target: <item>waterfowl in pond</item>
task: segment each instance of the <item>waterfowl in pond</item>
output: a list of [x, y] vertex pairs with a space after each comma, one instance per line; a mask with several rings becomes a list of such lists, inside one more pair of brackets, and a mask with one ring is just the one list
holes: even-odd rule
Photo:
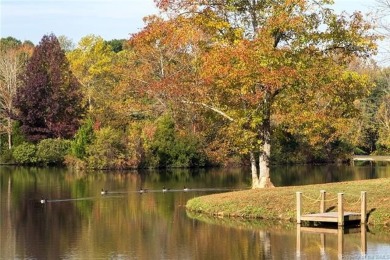
[[168, 189], [164, 186], [162, 190], [164, 192], [166, 192], [170, 190], [171, 189]]
[[43, 198], [41, 198], [40, 202], [41, 204], [45, 204], [47, 200]]
[[101, 189], [101, 195], [105, 195], [109, 192], [107, 190]]
[[185, 185], [183, 189], [185, 191], [189, 191], [189, 187], [188, 189]]
[[146, 192], [147, 190], [143, 188], [142, 187], [139, 191], [140, 194], [141, 192], [141, 194]]

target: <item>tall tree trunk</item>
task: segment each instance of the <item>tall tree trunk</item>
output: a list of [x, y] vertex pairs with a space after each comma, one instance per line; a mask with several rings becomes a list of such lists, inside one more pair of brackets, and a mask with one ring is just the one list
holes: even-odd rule
[[254, 154], [255, 153], [251, 151], [250, 154], [251, 169], [252, 181], [252, 189], [259, 188], [259, 180], [257, 166], [256, 159]]
[[274, 186], [271, 181], [270, 176], [270, 168], [269, 164], [270, 160], [270, 151], [271, 145], [269, 142], [265, 141], [263, 145], [263, 150], [259, 157], [259, 166], [260, 170], [259, 183], [258, 187], [260, 188], [273, 187], [275, 187]]
[[259, 156], [259, 187], [262, 188], [270, 187], [274, 187], [271, 181], [270, 176], [270, 163], [271, 141], [271, 122], [270, 124], [271, 116], [270, 118], [271, 112], [271, 108], [270, 104], [271, 94], [267, 93], [266, 97], [263, 104], [264, 114], [265, 117], [263, 123], [260, 136], [262, 140], [263, 146], [262, 150]]
[[8, 122], [7, 130], [8, 140], [8, 149], [11, 150], [12, 146], [12, 121], [10, 117], [9, 116], [7, 120]]

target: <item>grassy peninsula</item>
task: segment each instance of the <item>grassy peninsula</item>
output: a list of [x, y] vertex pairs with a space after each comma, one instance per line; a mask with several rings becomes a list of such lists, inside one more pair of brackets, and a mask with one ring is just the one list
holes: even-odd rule
[[344, 207], [346, 211], [360, 212], [360, 191], [367, 191], [367, 212], [369, 213], [368, 220], [368, 225], [382, 225], [390, 229], [390, 178], [381, 178], [383, 179], [365, 180], [301, 186], [280, 187], [264, 189], [249, 190], [216, 194], [194, 198], [188, 201], [186, 206], [188, 210], [202, 213], [212, 215], [246, 218], [257, 218], [269, 220], [281, 220], [296, 221], [296, 192], [299, 191], [303, 192], [303, 214], [313, 212], [319, 212], [319, 202], [315, 200], [319, 198], [320, 190], [326, 190], [326, 209], [333, 211], [337, 210], [337, 193], [344, 192]]

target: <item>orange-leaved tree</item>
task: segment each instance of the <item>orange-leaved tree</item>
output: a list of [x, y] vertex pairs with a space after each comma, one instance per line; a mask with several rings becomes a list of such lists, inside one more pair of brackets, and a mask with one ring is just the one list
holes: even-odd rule
[[351, 58], [368, 56], [374, 53], [376, 36], [370, 32], [372, 27], [359, 12], [349, 16], [345, 14], [337, 15], [326, 6], [332, 1], [285, 0], [273, 1], [214, 0], [216, 1], [178, 0], [165, 1], [155, 1], [169, 19], [153, 18], [142, 32], [134, 36], [131, 40], [133, 51], [138, 54], [134, 69], [137, 73], [132, 74], [135, 81], [139, 82], [146, 91], [163, 105], [171, 103], [191, 105], [193, 109], [210, 110], [225, 119], [225, 137], [240, 153], [249, 155], [251, 163], [252, 188], [273, 186], [270, 177], [269, 165], [271, 146], [271, 131], [274, 124], [280, 124], [287, 130], [307, 136], [311, 142], [316, 143], [338, 139], [345, 130], [346, 122], [355, 115], [354, 101], [364, 95], [369, 90], [369, 82], [367, 77], [348, 70], [348, 64]]
[[[126, 45], [123, 54], [124, 58], [121, 67], [123, 79], [117, 89], [123, 101], [116, 103], [134, 117], [155, 118], [168, 110], [176, 119], [180, 118], [181, 126], [198, 131], [199, 125], [197, 111], [192, 109], [192, 105], [182, 102], [191, 94], [190, 90], [200, 85], [199, 70], [203, 46], [207, 44], [210, 40], [207, 33], [194, 24], [197, 20], [183, 17], [167, 21], [155, 16], [147, 17], [145, 29], [132, 36]], [[187, 109], [178, 109], [183, 107]]]

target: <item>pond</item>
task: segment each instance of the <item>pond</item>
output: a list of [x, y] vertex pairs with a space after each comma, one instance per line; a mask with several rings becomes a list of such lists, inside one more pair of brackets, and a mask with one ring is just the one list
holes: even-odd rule
[[[184, 259], [330, 259], [342, 257], [348, 259], [368, 258], [373, 259], [390, 259], [390, 234], [379, 230], [333, 230], [329, 233], [313, 233], [308, 230], [297, 229], [294, 223], [273, 223], [257, 220], [237, 220], [212, 218], [185, 211], [186, 202], [191, 198], [212, 193], [250, 188], [250, 177], [247, 169], [172, 170], [166, 171], [124, 172], [102, 172], [96, 173], [72, 172], [65, 169], [49, 168], [16, 168], [1, 166], [0, 174], [0, 259]], [[358, 166], [340, 166], [332, 165], [275, 167], [271, 170], [274, 175], [272, 180], [276, 186], [295, 185], [386, 177], [390, 177], [390, 164], [362, 164]], [[109, 190], [107, 194], [101, 195], [101, 188]], [[39, 203], [43, 197], [46, 203]], [[163, 192], [163, 187], [171, 189]], [[185, 185], [190, 190], [184, 191]], [[146, 192], [139, 192], [142, 187]]]

